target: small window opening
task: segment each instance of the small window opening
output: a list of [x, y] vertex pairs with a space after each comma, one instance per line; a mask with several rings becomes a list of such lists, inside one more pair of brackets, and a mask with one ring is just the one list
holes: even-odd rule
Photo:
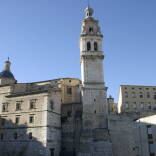
[[87, 51], [90, 51], [91, 49], [91, 43], [89, 42], [87, 42]]
[[34, 123], [34, 116], [30, 116], [29, 119], [29, 123]]
[[54, 108], [54, 103], [51, 99], [50, 102], [50, 107], [52, 111]]
[[16, 105], [16, 111], [21, 110], [21, 102], [17, 102]]
[[31, 141], [32, 137], [32, 132], [30, 132], [29, 134], [29, 138]]
[[0, 139], [3, 140], [4, 138], [4, 134], [2, 132], [0, 135]]
[[50, 156], [54, 156], [54, 153], [55, 149], [53, 148], [51, 149], [50, 150]]
[[4, 126], [5, 126], [5, 119], [2, 118], [1, 121], [1, 125]]
[[30, 109], [35, 109], [36, 101], [36, 99], [32, 99], [34, 100], [30, 100], [30, 107], [29, 105]]
[[71, 113], [73, 112], [69, 111], [67, 113], [68, 117], [71, 117]]
[[20, 118], [21, 117], [16, 117], [15, 120], [15, 124], [19, 124]]
[[2, 112], [7, 112], [8, 110], [8, 103], [3, 103], [2, 108]]
[[67, 88], [67, 94], [71, 95], [72, 93], [72, 88]]
[[17, 133], [14, 133], [14, 138], [16, 141], [18, 137]]
[[91, 26], [89, 29], [89, 32], [93, 32], [93, 28]]
[[94, 50], [97, 51], [98, 50], [98, 46], [97, 42], [94, 42]]

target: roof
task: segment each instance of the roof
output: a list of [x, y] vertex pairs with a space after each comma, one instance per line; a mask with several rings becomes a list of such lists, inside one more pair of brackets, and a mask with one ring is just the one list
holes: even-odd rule
[[10, 78], [15, 79], [13, 74], [9, 71], [3, 71], [1, 72], [0, 73], [0, 78]]

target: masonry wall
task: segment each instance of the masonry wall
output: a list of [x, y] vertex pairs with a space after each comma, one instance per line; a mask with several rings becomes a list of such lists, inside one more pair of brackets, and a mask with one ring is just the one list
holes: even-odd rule
[[[143, 116], [139, 116], [136, 114], [123, 114], [121, 115], [110, 115], [109, 118], [109, 129], [112, 143], [113, 151], [114, 156], [126, 156], [124, 155], [133, 156], [139, 155], [142, 156], [150, 156], [150, 153], [149, 144], [152, 144], [153, 148], [156, 144], [156, 124], [155, 115], [149, 114], [143, 114]], [[150, 137], [150, 140], [147, 132], [147, 128], [150, 124], [152, 131], [152, 141]], [[154, 153], [156, 152], [155, 148], [154, 149]]]

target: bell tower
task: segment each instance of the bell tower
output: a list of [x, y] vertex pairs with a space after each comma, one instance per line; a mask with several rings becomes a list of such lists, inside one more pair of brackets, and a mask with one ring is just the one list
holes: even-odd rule
[[81, 68], [82, 90], [83, 113], [83, 128], [86, 129], [91, 129], [104, 128], [108, 127], [106, 122], [108, 109], [107, 106], [107, 94], [106, 96], [107, 89], [105, 86], [104, 80], [104, 76], [103, 65], [104, 55], [102, 46], [103, 36], [100, 29], [98, 20], [94, 19], [93, 16], [94, 10], [88, 6], [85, 10], [85, 14], [86, 16], [82, 24], [82, 29], [80, 37], [80, 50]]

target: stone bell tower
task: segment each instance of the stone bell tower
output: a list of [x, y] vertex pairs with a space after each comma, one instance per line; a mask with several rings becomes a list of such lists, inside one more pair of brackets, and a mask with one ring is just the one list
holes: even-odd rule
[[108, 115], [107, 96], [107, 88], [105, 87], [104, 78], [103, 65], [104, 55], [102, 46], [103, 36], [100, 30], [98, 20], [94, 19], [92, 16], [94, 12], [92, 8], [88, 7], [85, 10], [86, 16], [82, 24], [82, 30], [80, 38], [80, 45], [81, 67], [82, 89], [82, 101], [83, 105], [82, 122], [82, 130], [80, 140], [80, 144], [78, 156], [113, 156], [112, 150], [112, 146], [108, 129], [108, 124], [107, 119]]
[[106, 128], [107, 126], [107, 114], [108, 110], [107, 105], [107, 96], [106, 94], [107, 90], [105, 86], [104, 79], [103, 65], [104, 55], [102, 46], [103, 36], [100, 30], [99, 24], [98, 20], [94, 19], [92, 16], [94, 12], [93, 8], [87, 7], [85, 10], [86, 17], [83, 21], [82, 26], [82, 30], [80, 38], [80, 45], [81, 67], [81, 75], [83, 88], [82, 89], [83, 114], [83, 128], [85, 129]]

